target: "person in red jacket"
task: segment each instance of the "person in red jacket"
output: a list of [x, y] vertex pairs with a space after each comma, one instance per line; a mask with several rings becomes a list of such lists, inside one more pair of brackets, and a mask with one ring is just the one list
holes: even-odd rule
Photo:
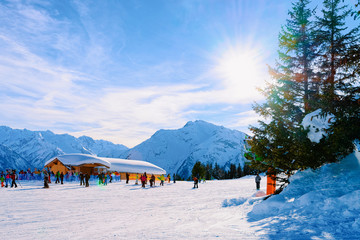
[[11, 176], [12, 181], [11, 185], [11, 189], [14, 185], [15, 187], [16, 189], [17, 187], [17, 185], [15, 179], [16, 181], [17, 177], [16, 170], [13, 170]]
[[142, 184], [142, 187], [145, 188], [145, 186], [147, 178], [145, 175], [141, 175], [140, 179]]

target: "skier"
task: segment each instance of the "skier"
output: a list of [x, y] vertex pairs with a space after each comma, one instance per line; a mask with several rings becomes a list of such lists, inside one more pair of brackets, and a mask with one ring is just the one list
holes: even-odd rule
[[49, 188], [48, 182], [49, 180], [49, 174], [47, 170], [45, 169], [43, 169], [44, 179], [44, 187], [42, 188]]
[[170, 183], [171, 179], [171, 178], [170, 174], [167, 175], [168, 183]]
[[160, 182], [161, 180], [160, 185], [163, 186], [164, 186], [164, 182], [165, 178], [164, 175], [161, 175], [160, 178]]
[[64, 176], [63, 172], [61, 172], [60, 176], [61, 184], [63, 184]]
[[0, 176], [1, 186], [2, 187], [4, 187], [4, 180], [5, 182], [4, 172], [2, 171]]
[[47, 168], [48, 176], [48, 183], [51, 183], [51, 172], [49, 168]]
[[154, 186], [155, 188], [155, 178], [154, 174], [152, 174], [150, 180], [150, 187]]
[[60, 172], [58, 170], [56, 174], [56, 179], [55, 184], [60, 183], [60, 178], [59, 180], [60, 176]]
[[196, 177], [193, 178], [194, 182], [194, 187], [192, 188], [198, 188], [198, 178]]
[[107, 185], [107, 178], [108, 178], [107, 174], [105, 174], [103, 175], [104, 179], [104, 185]]
[[18, 177], [16, 173], [16, 170], [13, 170], [11, 176], [12, 181], [11, 185], [11, 189], [14, 185], [15, 187], [16, 189], [17, 187], [16, 181], [15, 181]]
[[135, 185], [138, 185], [138, 181], [139, 177], [137, 172], [136, 174], [136, 178]]
[[89, 187], [89, 182], [90, 176], [87, 172], [85, 175], [85, 187]]
[[84, 176], [84, 175], [81, 171], [79, 175], [80, 179], [80, 186], [83, 185], [85, 185]]
[[143, 176], [142, 174], [140, 178], [142, 185], [142, 187], [145, 188], [146, 181], [147, 179], [146, 174], [145, 172]]
[[6, 170], [6, 177], [5, 175], [6, 186], [5, 186], [7, 189], [8, 185], [10, 185], [10, 180], [11, 176], [9, 170]]
[[258, 173], [255, 178], [256, 186], [257, 190], [260, 190], [260, 184], [261, 178]]
[[102, 174], [100, 174], [98, 175], [99, 181], [99, 185], [102, 184], [103, 184], [103, 179]]
[[176, 176], [174, 172], [173, 177], [173, 183], [176, 183], [176, 177], [175, 179]]
[[129, 173], [126, 173], [126, 184], [128, 184], [129, 180]]

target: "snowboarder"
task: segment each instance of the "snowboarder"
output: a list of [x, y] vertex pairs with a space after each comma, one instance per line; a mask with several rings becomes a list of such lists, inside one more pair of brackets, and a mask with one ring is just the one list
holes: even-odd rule
[[58, 170], [56, 174], [56, 179], [55, 184], [60, 183], [60, 178], [59, 180], [60, 176], [60, 172]]
[[130, 183], [129, 182], [129, 173], [126, 173], [126, 184]]
[[44, 178], [44, 187], [42, 188], [49, 188], [48, 182], [49, 180], [49, 174], [47, 170], [45, 169], [43, 170]]
[[257, 190], [260, 190], [260, 184], [261, 178], [258, 173], [255, 178], [256, 186]]
[[15, 187], [16, 189], [17, 187], [16, 181], [15, 181], [18, 177], [16, 173], [16, 170], [13, 170], [11, 176], [12, 181], [11, 185], [11, 189], [14, 185]]
[[61, 172], [60, 176], [61, 184], [63, 184], [64, 176], [63, 172]]
[[192, 188], [198, 188], [198, 178], [196, 177], [193, 178], [194, 182], [194, 187]]

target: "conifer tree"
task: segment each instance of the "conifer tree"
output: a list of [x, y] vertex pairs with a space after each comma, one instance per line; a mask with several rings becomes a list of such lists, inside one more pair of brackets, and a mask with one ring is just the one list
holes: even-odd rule
[[335, 114], [342, 110], [338, 108], [343, 97], [347, 95], [347, 92], [355, 83], [352, 70], [346, 66], [349, 48], [355, 50], [359, 43], [359, 28], [348, 29], [346, 25], [346, 20], [351, 14], [352, 10], [346, 5], [341, 5], [342, 0], [324, 0], [323, 3], [322, 16], [317, 18], [317, 25], [321, 27], [317, 32], [317, 40], [320, 44], [320, 56], [318, 65], [322, 80], [322, 105], [325, 111]]
[[[260, 121], [260, 127], [250, 127], [254, 135], [250, 142], [251, 150], [256, 155], [255, 159], [250, 157], [251, 166], [261, 171], [271, 171], [271, 173], [290, 172], [297, 169], [305, 168], [304, 163], [307, 156], [302, 150], [304, 146], [311, 145], [310, 141], [306, 138], [306, 131], [301, 127], [301, 122], [305, 114], [312, 110], [312, 106], [310, 90], [312, 86], [312, 81], [315, 77], [312, 67], [316, 54], [316, 45], [313, 38], [313, 26], [310, 20], [312, 16], [313, 11], [308, 8], [309, 0], [299, 0], [294, 3], [289, 14], [290, 18], [282, 29], [279, 38], [279, 61], [277, 69], [270, 69], [270, 73], [275, 82], [267, 86], [263, 91], [267, 101], [262, 105], [257, 104], [253, 107], [256, 112], [271, 121], [267, 122]], [[287, 182], [286, 177], [283, 181]]]
[[342, 0], [324, 0], [323, 5], [322, 16], [317, 18], [317, 25], [321, 27], [317, 34], [318, 41], [321, 42], [320, 49], [319, 69], [320, 69], [323, 83], [322, 98], [322, 108], [324, 112], [330, 112], [335, 115], [336, 121], [330, 129], [331, 134], [328, 139], [331, 147], [336, 149], [341, 156], [352, 151], [353, 147], [352, 141], [360, 136], [359, 126], [360, 118], [360, 104], [359, 100], [360, 94], [359, 80], [360, 66], [360, 49], [359, 26], [351, 29], [345, 25], [353, 11], [349, 6], [341, 4]]

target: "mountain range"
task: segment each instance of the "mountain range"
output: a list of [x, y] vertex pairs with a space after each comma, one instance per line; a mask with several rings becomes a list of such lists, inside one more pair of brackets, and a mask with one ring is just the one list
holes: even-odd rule
[[147, 161], [161, 167], [171, 174], [175, 173], [181, 177], [186, 178], [190, 176], [192, 168], [197, 160], [205, 164], [209, 163], [213, 165], [217, 164], [224, 169], [228, 169], [230, 164], [234, 164], [244, 166], [244, 140], [246, 134], [239, 131], [230, 129], [203, 121], [198, 120], [188, 122], [183, 128], [175, 130], [159, 130], [149, 139], [130, 149], [121, 144], [115, 144], [108, 141], [100, 140], [95, 140], [89, 137], [84, 136], [77, 138], [67, 134], [55, 134], [50, 131], [35, 131], [14, 129], [4, 126], [0, 126], [0, 169], [10, 168], [14, 169], [43, 168], [44, 162], [58, 155], [70, 153], [82, 153], [95, 155], [103, 157], [121, 158]]

